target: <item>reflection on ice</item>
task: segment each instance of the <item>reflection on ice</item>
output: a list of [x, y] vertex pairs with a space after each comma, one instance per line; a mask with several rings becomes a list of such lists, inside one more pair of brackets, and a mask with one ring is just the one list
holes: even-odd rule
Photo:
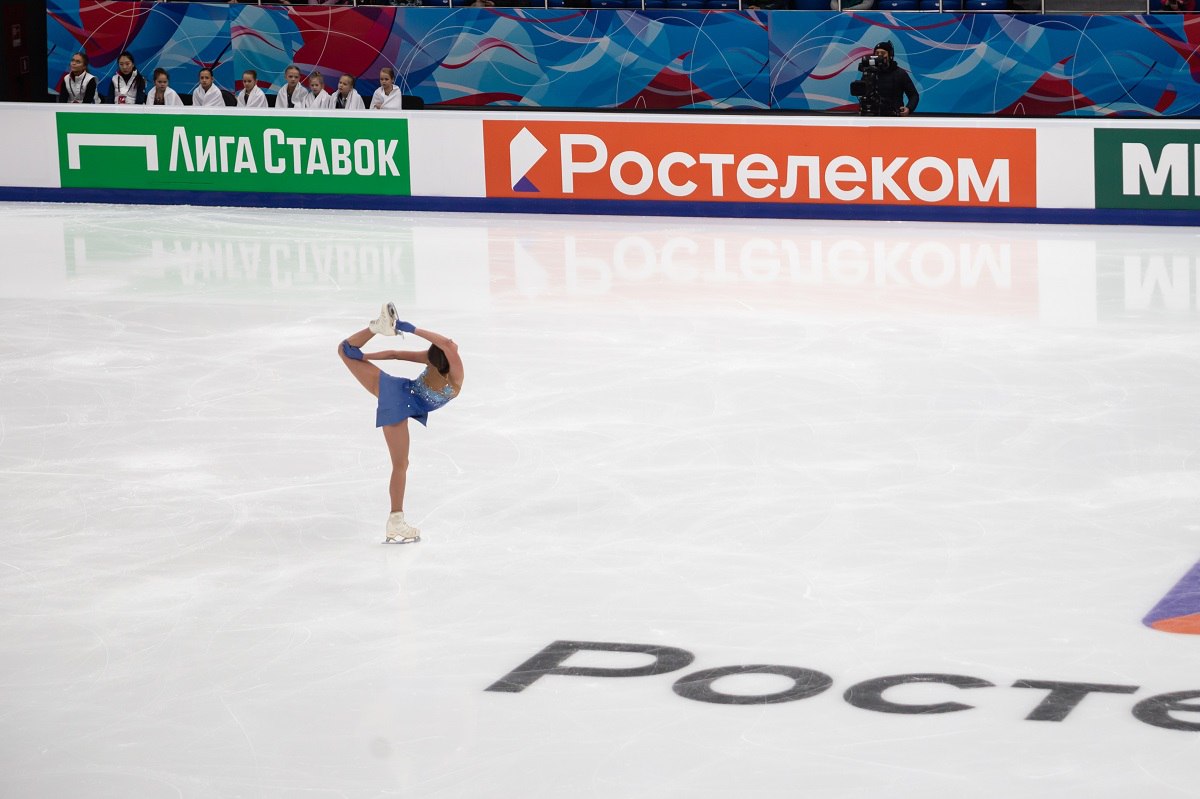
[[[180, 216], [161, 209], [126, 209], [115, 219], [86, 212], [47, 220], [19, 207], [11, 213], [40, 227], [33, 253], [39, 269], [6, 269], [0, 289], [11, 296], [63, 284], [56, 274], [101, 290], [107, 278], [132, 282], [149, 295], [181, 289], [311, 292], [357, 288], [384, 288], [403, 304], [428, 301], [463, 307], [513, 306], [527, 301], [603, 302], [609, 299], [665, 305], [741, 302], [759, 310], [780, 309], [809, 314], [938, 314], [1027, 317], [1051, 323], [1086, 324], [1154, 311], [1195, 312], [1199, 264], [1194, 234], [1184, 230], [997, 226], [981, 228], [891, 223], [873, 227], [844, 223], [651, 220], [641, 221], [546, 219], [519, 217], [364, 216], [347, 212], [210, 210], [190, 209]], [[270, 235], [263, 236], [263, 219], [270, 219]]]

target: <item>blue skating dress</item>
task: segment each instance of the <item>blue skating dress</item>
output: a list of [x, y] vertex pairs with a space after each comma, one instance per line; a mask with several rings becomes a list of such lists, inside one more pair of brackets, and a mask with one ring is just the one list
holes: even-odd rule
[[453, 387], [448, 384], [440, 391], [433, 390], [425, 383], [426, 369], [417, 379], [411, 379], [395, 377], [385, 373], [380, 373], [376, 427], [396, 424], [411, 417], [423, 425], [427, 425], [428, 414], [448, 403], [455, 395]]

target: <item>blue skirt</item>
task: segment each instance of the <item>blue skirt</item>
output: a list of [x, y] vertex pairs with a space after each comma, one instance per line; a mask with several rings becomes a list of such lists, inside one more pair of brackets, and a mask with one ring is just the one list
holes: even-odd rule
[[381, 372], [380, 378], [376, 419], [376, 427], [396, 424], [410, 418], [414, 419], [423, 425], [427, 425], [428, 412], [432, 409], [421, 394], [413, 388], [414, 380], [397, 377]]

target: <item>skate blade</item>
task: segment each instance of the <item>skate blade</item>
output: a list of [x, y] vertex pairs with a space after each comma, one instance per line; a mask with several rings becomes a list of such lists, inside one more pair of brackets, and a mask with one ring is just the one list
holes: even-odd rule
[[413, 544], [419, 542], [422, 539], [418, 536], [413, 538], [407, 538], [399, 537], [390, 539], [386, 538], [384, 539], [383, 544], [394, 545]]
[[[398, 314], [393, 303], [389, 302], [387, 306], [390, 317], [393, 321], [393, 325], [395, 320], [398, 320]], [[396, 335], [402, 339], [406, 336], [403, 331], [397, 330], [393, 328], [395, 336]]]

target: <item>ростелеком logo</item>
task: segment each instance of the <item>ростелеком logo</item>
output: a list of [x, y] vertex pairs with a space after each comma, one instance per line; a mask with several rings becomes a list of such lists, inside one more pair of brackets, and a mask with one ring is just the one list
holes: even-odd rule
[[526, 128], [522, 129], [511, 141], [509, 147], [509, 157], [511, 186], [513, 191], [522, 192], [537, 193], [541, 190], [528, 178], [528, 173], [533, 167], [549, 150]]
[[1200, 561], [1192, 568], [1163, 598], [1143, 620], [1144, 624], [1157, 630], [1168, 632], [1200, 635]]

